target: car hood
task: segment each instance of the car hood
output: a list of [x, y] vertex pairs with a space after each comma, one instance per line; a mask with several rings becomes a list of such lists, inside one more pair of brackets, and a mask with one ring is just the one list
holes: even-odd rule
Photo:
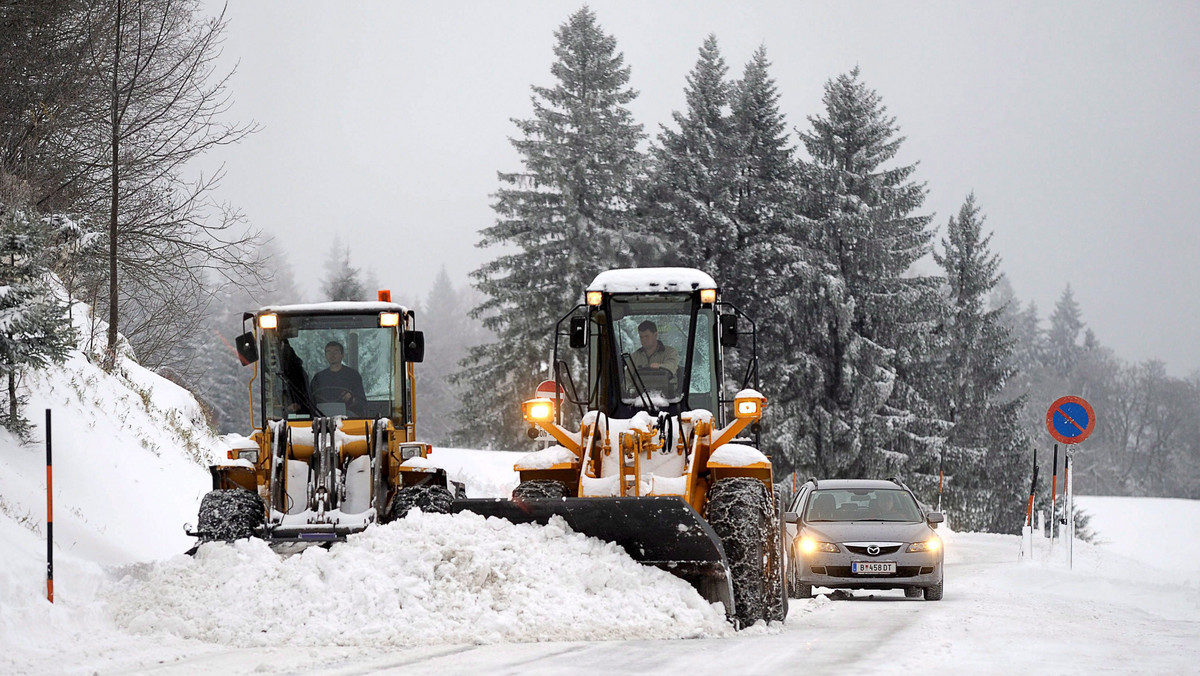
[[932, 530], [925, 522], [904, 523], [859, 521], [860, 522], [813, 523], [805, 524], [804, 533], [822, 541], [838, 543], [844, 542], [877, 541], [904, 542], [909, 543], [927, 539]]

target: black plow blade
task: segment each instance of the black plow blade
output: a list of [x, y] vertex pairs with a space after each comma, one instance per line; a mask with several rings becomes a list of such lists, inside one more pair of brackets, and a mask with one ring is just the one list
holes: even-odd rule
[[733, 614], [732, 589], [724, 550], [712, 527], [688, 504], [677, 497], [658, 496], [652, 497], [577, 498], [508, 500], [500, 499], [467, 499], [454, 501], [451, 512], [468, 511], [482, 515], [502, 518], [516, 524], [529, 523], [546, 524], [552, 516], [559, 516], [576, 532], [616, 544], [641, 564], [656, 566], [692, 584], [706, 601], [723, 603], [728, 616]]

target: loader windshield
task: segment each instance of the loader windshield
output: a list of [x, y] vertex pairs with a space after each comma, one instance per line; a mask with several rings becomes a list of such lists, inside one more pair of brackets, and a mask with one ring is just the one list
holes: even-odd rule
[[612, 296], [610, 305], [621, 404], [636, 408], [645, 408], [647, 400], [656, 408], [668, 408], [684, 402], [690, 408], [712, 409], [711, 401], [715, 384], [712, 310], [699, 308], [691, 294], [632, 294], [628, 296]]
[[398, 361], [396, 330], [390, 327], [379, 327], [378, 314], [363, 315], [340, 315], [280, 316], [278, 329], [264, 332], [263, 378], [265, 417], [269, 419], [307, 419], [317, 416], [341, 416], [372, 419], [383, 417], [396, 417], [400, 406], [396, 383], [403, 382]]

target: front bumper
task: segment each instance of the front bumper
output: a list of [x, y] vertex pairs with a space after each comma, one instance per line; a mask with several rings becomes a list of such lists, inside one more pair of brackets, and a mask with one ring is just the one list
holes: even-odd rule
[[[874, 557], [858, 555], [844, 551], [839, 553], [815, 553], [807, 555], [795, 555], [798, 578], [802, 584], [835, 589], [901, 589], [911, 587], [923, 588], [935, 585], [942, 580], [942, 554], [918, 553], [896, 553]], [[881, 574], [865, 575], [851, 573], [854, 561], [895, 561], [897, 572], [893, 574]]]

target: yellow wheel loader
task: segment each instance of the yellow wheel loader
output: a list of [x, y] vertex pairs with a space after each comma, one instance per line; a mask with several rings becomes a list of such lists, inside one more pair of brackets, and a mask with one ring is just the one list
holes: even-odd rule
[[[783, 620], [787, 611], [779, 501], [774, 488], [771, 462], [743, 432], [755, 432], [767, 400], [758, 391], [753, 321], [730, 304], [719, 301], [717, 285], [708, 274], [685, 267], [610, 270], [597, 276], [585, 291], [585, 301], [557, 322], [552, 372], [565, 400], [536, 398], [523, 402], [523, 417], [533, 425], [529, 436], [550, 435], [558, 443], [522, 457], [515, 467], [521, 478], [511, 500], [459, 500], [451, 507], [519, 522], [545, 522], [558, 515], [578, 532], [619, 544], [636, 560], [666, 570], [692, 583], [707, 600], [724, 603], [729, 618], [740, 627], [762, 620]], [[724, 390], [723, 349], [738, 347], [740, 319], [749, 344], [741, 386], [732, 396]], [[579, 422], [569, 428], [563, 423], [569, 415]]]
[[253, 320], [253, 328], [237, 338], [236, 349], [243, 364], [255, 364], [256, 372], [250, 383], [251, 419], [255, 420], [254, 401], [259, 401], [259, 424], [247, 440], [228, 451], [226, 461], [210, 466], [214, 487], [201, 501], [197, 529], [188, 533], [202, 542], [260, 536], [278, 549], [339, 540], [372, 524], [400, 518], [416, 505], [426, 511], [449, 512], [451, 500], [462, 495], [462, 486], [449, 481], [445, 471], [429, 464], [430, 445], [416, 441], [414, 364], [423, 361], [424, 335], [414, 329], [414, 312], [390, 301], [390, 293], [381, 290], [379, 302], [336, 302], [268, 307], [244, 315], [243, 323]]

